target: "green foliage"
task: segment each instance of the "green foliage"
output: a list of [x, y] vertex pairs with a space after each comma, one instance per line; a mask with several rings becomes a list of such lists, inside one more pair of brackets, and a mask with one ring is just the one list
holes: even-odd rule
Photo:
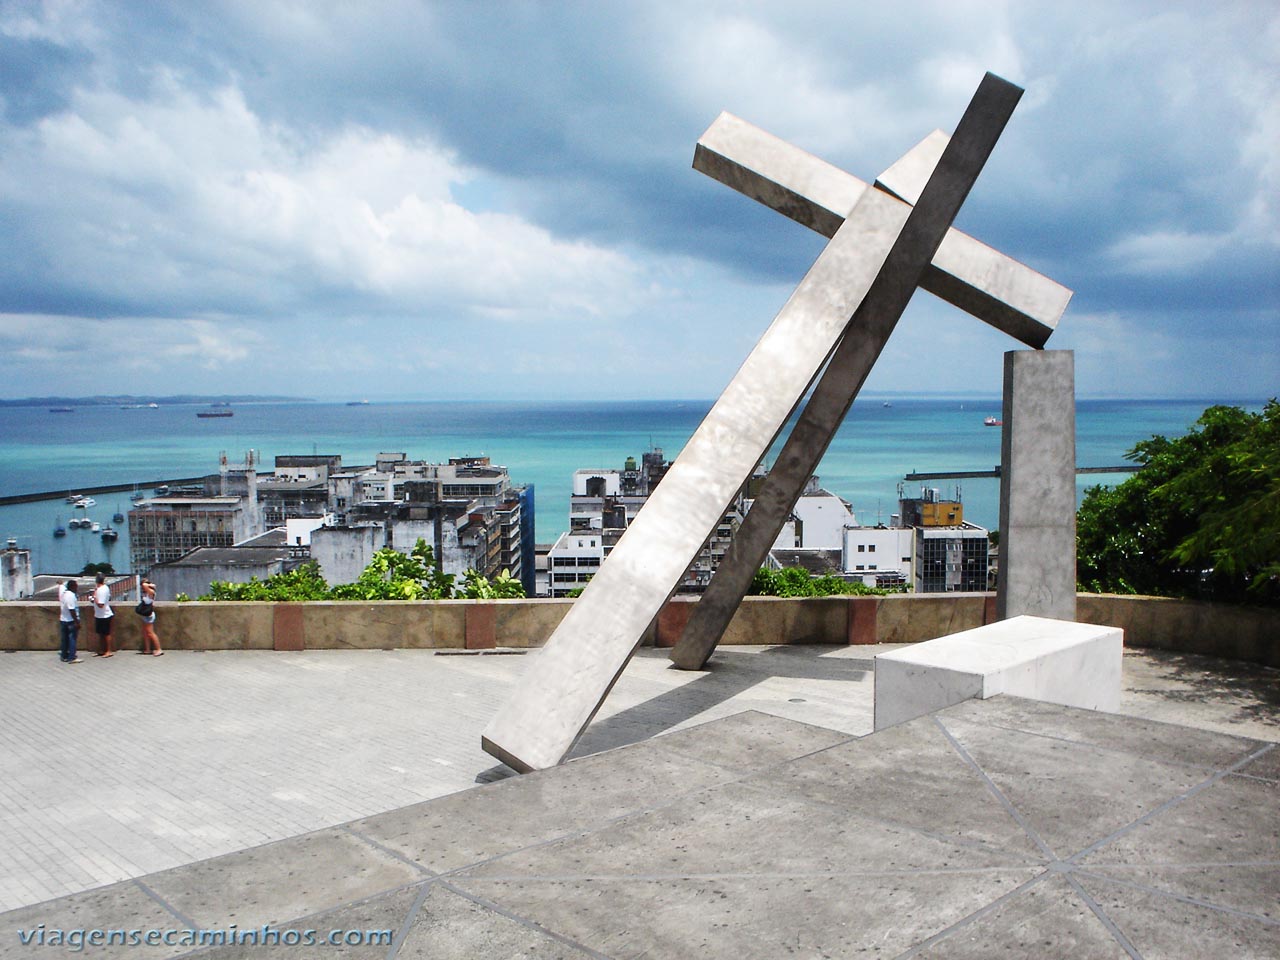
[[80, 574], [86, 576], [95, 576], [100, 573], [107, 576], [115, 575], [115, 571], [113, 565], [109, 562], [87, 562]]
[[496, 599], [523, 598], [525, 594], [522, 583], [511, 576], [509, 569], [503, 569], [499, 575], [490, 581], [473, 568], [464, 573], [463, 587], [457, 592], [460, 597], [470, 599]]
[[1127, 457], [1143, 465], [1137, 473], [1115, 488], [1094, 487], [1087, 491], [1077, 517], [1077, 567], [1081, 590], [1204, 598], [1230, 602], [1280, 603], [1280, 404], [1273, 398], [1258, 415], [1237, 407], [1219, 406], [1207, 408], [1187, 435], [1174, 441], [1158, 435], [1136, 445]]
[[444, 574], [436, 567], [433, 551], [420, 537], [408, 555], [386, 547], [376, 552], [370, 562], [354, 583], [336, 586], [330, 592], [331, 599], [378, 600], [407, 600], [446, 599], [453, 596], [453, 576]]
[[183, 592], [178, 592], [174, 598], [176, 602], [190, 602], [192, 599], [187, 593]]
[[840, 595], [884, 595], [891, 592], [885, 589], [868, 587], [860, 581], [851, 582], [834, 575], [814, 577], [801, 567], [790, 567], [780, 570], [761, 568], [755, 573], [748, 594], [757, 596], [802, 597]]
[[326, 599], [328, 595], [328, 586], [320, 574], [319, 564], [310, 562], [291, 571], [270, 576], [264, 580], [253, 577], [246, 583], [213, 582], [210, 586], [210, 592], [199, 599], [203, 600], [224, 601], [293, 601]]
[[455, 590], [453, 575], [442, 573], [436, 565], [433, 550], [421, 537], [407, 555], [389, 548], [378, 550], [354, 583], [329, 586], [322, 577], [317, 563], [311, 561], [290, 572], [272, 575], [265, 580], [252, 579], [247, 583], [214, 582], [202, 600], [250, 600], [273, 601], [339, 600], [429, 600], [459, 597], [482, 599], [517, 598], [525, 596], [522, 584], [505, 569], [492, 582], [473, 569], [466, 572], [462, 589]]

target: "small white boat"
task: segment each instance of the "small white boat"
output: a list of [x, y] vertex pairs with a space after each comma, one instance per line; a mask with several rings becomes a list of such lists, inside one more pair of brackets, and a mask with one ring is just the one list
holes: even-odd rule
[[90, 529], [94, 533], [101, 533], [101, 527], [100, 523], [96, 521], [92, 521]]
[[96, 500], [91, 497], [82, 497], [75, 503], [75, 507], [80, 508], [88, 508], [96, 505]]

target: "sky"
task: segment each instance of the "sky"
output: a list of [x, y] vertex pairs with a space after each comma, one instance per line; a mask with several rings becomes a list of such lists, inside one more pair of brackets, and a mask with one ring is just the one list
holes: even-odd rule
[[[0, 0], [0, 396], [262, 392], [330, 399], [712, 399], [724, 387], [824, 246], [825, 240], [691, 168], [696, 139], [725, 109], [868, 181], [934, 129], [952, 130], [987, 70], [1027, 91], [959, 215], [955, 226], [1076, 291], [1048, 348], [1074, 350], [1078, 396], [1261, 399], [1280, 393], [1280, 3], [1253, 2], [749, 2], [637, 0], [633, 2], [104, 2]], [[864, 387], [868, 391], [1000, 393], [1003, 355], [1018, 342], [919, 290]]]

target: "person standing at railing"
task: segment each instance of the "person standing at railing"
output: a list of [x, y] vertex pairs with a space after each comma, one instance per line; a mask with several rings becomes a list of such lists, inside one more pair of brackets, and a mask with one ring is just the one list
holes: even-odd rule
[[154, 626], [156, 615], [154, 604], [156, 590], [154, 585], [150, 580], [142, 579], [140, 587], [141, 595], [139, 609], [142, 620], [141, 628], [143, 640], [143, 648], [142, 653], [157, 656], [163, 655], [159, 639], [155, 631]]
[[78, 583], [74, 580], [67, 580], [59, 593], [60, 660], [65, 663], [79, 663], [83, 661], [77, 656], [77, 640], [80, 618], [78, 606]]
[[106, 584], [104, 574], [100, 573], [96, 577], [96, 585], [92, 598], [94, 607], [95, 629], [99, 642], [99, 652], [94, 656], [106, 658], [113, 656], [114, 612], [110, 605], [110, 589]]

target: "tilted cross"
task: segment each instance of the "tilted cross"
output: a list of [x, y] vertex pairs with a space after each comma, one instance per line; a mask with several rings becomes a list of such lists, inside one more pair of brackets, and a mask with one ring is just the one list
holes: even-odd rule
[[[808, 481], [815, 471], [876, 359], [872, 340], [844, 338], [834, 353], [696, 607], [669, 657], [678, 668], [701, 670], [719, 642]], [[694, 167], [822, 234], [839, 225], [839, 205], [869, 189], [865, 183], [729, 114], [722, 114], [700, 139], [695, 154]], [[920, 286], [1031, 346], [1042, 347], [1065, 310], [1072, 291], [954, 229], [949, 231], [920, 281]], [[876, 186], [912, 203], [948, 140], [936, 131], [877, 179]]]
[[[983, 81], [913, 206], [881, 190], [864, 188], [854, 197], [831, 239], [601, 567], [532, 664], [515, 693], [484, 730], [482, 747], [521, 772], [559, 764], [593, 717], [644, 634], [740, 488], [762, 458], [838, 344], [866, 344], [861, 353], [868, 371], [947, 235], [950, 225], [1021, 95], [1020, 89], [989, 74]], [[971, 283], [990, 294], [990, 284]]]

